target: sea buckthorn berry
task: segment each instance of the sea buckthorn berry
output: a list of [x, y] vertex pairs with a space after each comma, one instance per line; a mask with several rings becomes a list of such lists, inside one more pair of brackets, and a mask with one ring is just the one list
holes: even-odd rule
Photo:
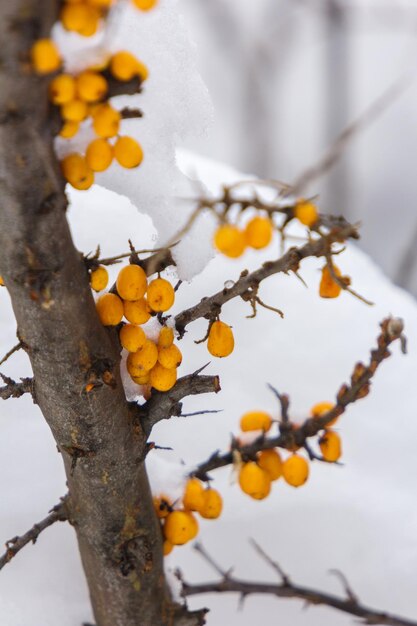
[[115, 136], [119, 131], [121, 117], [120, 113], [108, 104], [103, 104], [98, 107], [92, 115], [93, 121], [93, 129], [97, 135], [103, 138], [110, 138]]
[[248, 462], [243, 465], [239, 474], [239, 484], [243, 492], [245, 493], [254, 499], [260, 500], [265, 498], [269, 495], [271, 488], [271, 480], [269, 474], [254, 462]]
[[137, 74], [142, 82], [146, 80], [149, 76], [149, 72], [148, 68], [144, 63], [139, 60], [137, 62]]
[[[321, 402], [316, 404], [312, 407], [310, 412], [312, 417], [320, 417], [329, 411], [333, 409], [335, 405], [330, 402]], [[338, 417], [333, 418], [325, 427], [334, 425], [338, 421]]]
[[134, 55], [127, 51], [121, 51], [114, 54], [111, 59], [109, 68], [112, 75], [119, 81], [131, 81], [138, 73], [138, 61]]
[[[327, 265], [322, 269], [322, 275], [319, 289], [319, 293], [322, 298], [336, 298], [339, 296], [342, 289], [340, 285], [334, 280]], [[341, 276], [340, 270], [335, 266], [333, 266], [334, 271], [337, 276]]]
[[0, 286], [5, 286], [4, 280], [2, 276], [0, 276]]
[[335, 431], [327, 430], [319, 440], [319, 444], [322, 455], [325, 460], [329, 462], [335, 462], [339, 460], [342, 454], [342, 446], [340, 436]]
[[61, 64], [61, 58], [58, 49], [55, 44], [51, 39], [43, 38], [45, 39], [36, 40], [31, 49], [31, 59], [33, 67], [36, 73], [41, 74], [46, 74], [57, 71]]
[[143, 375], [137, 376], [131, 376], [131, 378], [136, 384], [141, 385], [149, 385], [150, 381], [150, 372], [148, 371], [144, 371]]
[[248, 222], [244, 231], [247, 245], [255, 249], [262, 249], [269, 245], [272, 239], [273, 233], [273, 225], [270, 219], [265, 217], [256, 216]]
[[88, 109], [86, 103], [79, 99], [75, 99], [62, 105], [60, 112], [63, 119], [67, 121], [79, 122], [84, 120], [88, 114]]
[[205, 491], [203, 485], [200, 480], [196, 478], [192, 478], [187, 481], [185, 488], [183, 499], [183, 505], [186, 510], [194, 511], [198, 511], [202, 508], [204, 499], [203, 495]]
[[290, 485], [294, 487], [302, 486], [307, 480], [309, 475], [309, 465], [306, 459], [296, 454], [294, 454], [285, 460], [282, 467], [284, 480]]
[[52, 103], [56, 105], [61, 105], [66, 103], [75, 99], [76, 91], [76, 86], [75, 79], [69, 74], [61, 74], [53, 78], [49, 85], [49, 98]]
[[76, 82], [78, 97], [85, 102], [92, 103], [98, 102], [106, 96], [108, 89], [108, 84], [106, 79], [100, 74], [90, 70], [86, 70], [78, 75]]
[[105, 326], [115, 326], [119, 324], [123, 316], [123, 303], [117, 295], [110, 293], [108, 293], [101, 296], [96, 303], [97, 312], [101, 322]]
[[219, 320], [214, 322], [211, 326], [209, 333], [207, 346], [209, 351], [213, 356], [221, 358], [229, 355], [233, 352], [234, 346], [234, 336], [231, 327]]
[[182, 354], [180, 349], [174, 344], [167, 348], [158, 348], [158, 361], [164, 368], [170, 369], [179, 367], [182, 361]]
[[113, 147], [103, 138], [99, 138], [92, 141], [88, 146], [86, 152], [86, 160], [90, 168], [96, 172], [100, 172], [106, 170], [110, 165], [113, 159]]
[[168, 327], [162, 327], [160, 331], [160, 332], [158, 340], [158, 347], [161, 348], [168, 348], [173, 345], [174, 337], [174, 332], [172, 328]]
[[144, 344], [137, 352], [128, 354], [127, 363], [127, 369], [132, 376], [142, 376], [145, 371], [149, 371], [156, 365], [158, 353], [156, 345], [150, 340], [147, 338]]
[[152, 9], [157, 5], [158, 1], [159, 0], [133, 0], [134, 5], [139, 9], [143, 11], [147, 11]]
[[84, 157], [79, 154], [73, 153], [66, 156], [61, 162], [61, 166], [63, 174], [67, 181], [75, 188], [81, 190], [85, 190], [91, 187], [94, 182], [94, 174], [88, 166]]
[[117, 140], [114, 149], [115, 158], [120, 165], [125, 168], [134, 168], [139, 166], [143, 159], [143, 150], [139, 143], [133, 138], [126, 136], [120, 136]]
[[125, 324], [121, 329], [119, 335], [120, 341], [123, 348], [132, 353], [137, 351], [143, 347], [146, 341], [146, 337], [145, 333], [141, 327], [129, 324]]
[[296, 205], [294, 209], [294, 214], [297, 219], [303, 224], [309, 227], [313, 226], [317, 222], [319, 215], [316, 206], [312, 203], [308, 201], [300, 200]]
[[114, 2], [114, 0], [87, 0], [87, 4], [92, 5], [90, 6], [96, 7], [100, 9], [107, 9], [111, 7]]
[[170, 554], [173, 550], [174, 546], [171, 542], [166, 539], [165, 539], [163, 543], [163, 555], [166, 556]]
[[230, 224], [224, 224], [217, 229], [214, 238], [214, 244], [217, 249], [225, 255], [231, 258], [237, 258], [241, 256], [245, 250], [246, 244], [245, 235], [238, 227]]
[[76, 32], [81, 35], [86, 36], [91, 36], [95, 34], [97, 30], [100, 18], [100, 13], [96, 8], [80, 2], [81, 3], [66, 3], [63, 7], [60, 14], [60, 21], [66, 30]]
[[262, 411], [251, 411], [245, 413], [241, 418], [240, 423], [240, 427], [243, 432], [247, 432], [257, 430], [262, 430], [266, 432], [270, 429], [272, 424], [272, 420], [271, 416], [267, 413]]
[[123, 305], [124, 307], [124, 315], [127, 320], [133, 324], [137, 324], [142, 325], [149, 321], [151, 314], [149, 306], [146, 298], [140, 298], [139, 300], [130, 302], [131, 301], [124, 301]]
[[214, 489], [210, 488], [203, 491], [203, 503], [199, 511], [202, 518], [209, 519], [217, 519], [221, 514], [223, 506], [223, 501], [221, 496], [219, 492]]
[[168, 497], [161, 495], [153, 498], [153, 502], [155, 511], [159, 519], [163, 519], [167, 517], [170, 512], [172, 512], [172, 503]]
[[173, 545], [183, 545], [194, 538], [198, 532], [198, 523], [192, 513], [183, 511], [172, 511], [166, 518], [164, 526], [164, 534], [166, 539]]
[[267, 472], [271, 480], [274, 481], [280, 478], [282, 474], [282, 462], [281, 458], [279, 454], [276, 450], [272, 449], [267, 449], [269, 450], [264, 450], [259, 453], [257, 460], [258, 465], [262, 469]]
[[99, 266], [91, 272], [90, 277], [90, 286], [94, 291], [99, 292], [106, 288], [108, 283], [109, 277], [107, 269], [103, 266]]
[[149, 381], [150, 385], [159, 391], [165, 392], [171, 389], [175, 384], [177, 380], [177, 371], [175, 367], [170, 369], [163, 367], [160, 363], [156, 363], [150, 372], [150, 376]]
[[78, 121], [71, 121], [67, 120], [69, 121], [64, 121], [64, 122], [58, 134], [61, 138], [68, 139], [72, 138], [73, 137], [77, 134], [80, 125]]
[[147, 295], [148, 303], [151, 309], [156, 312], [164, 312], [170, 309], [174, 303], [175, 299], [175, 292], [173, 287], [170, 282], [162, 278], [157, 278], [149, 283]]
[[142, 267], [134, 264], [130, 264], [121, 269], [118, 275], [116, 283], [117, 291], [121, 298], [126, 301], [136, 301], [141, 299], [145, 295], [147, 287], [147, 279], [146, 274]]

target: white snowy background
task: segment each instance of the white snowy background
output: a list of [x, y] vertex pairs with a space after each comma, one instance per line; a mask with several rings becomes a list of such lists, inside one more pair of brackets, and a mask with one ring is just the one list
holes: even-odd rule
[[[327, 572], [334, 567], [343, 571], [362, 600], [367, 604], [416, 618], [415, 575], [417, 566], [416, 437], [417, 304], [409, 295], [391, 284], [378, 267], [352, 243], [338, 261], [342, 271], [352, 276], [354, 287], [376, 303], [370, 308], [347, 294], [332, 302], [318, 298], [319, 260], [306, 260], [300, 272], [310, 288], [306, 289], [294, 276], [273, 276], [261, 286], [261, 298], [284, 311], [285, 320], [262, 308], [256, 319], [248, 320], [249, 305], [235, 301], [224, 307], [222, 318], [233, 325], [237, 348], [227, 360], [213, 360], [207, 371], [221, 376], [222, 393], [186, 400], [185, 410], [222, 409], [222, 413], [168, 421], [158, 426], [151, 435], [158, 445], [174, 447], [172, 452], [152, 451], [147, 460], [154, 490], [179, 491], [185, 468], [205, 459], [217, 448], [226, 449], [243, 411], [258, 408], [278, 414], [275, 399], [265, 386], [268, 381], [291, 396], [292, 417], [302, 419], [316, 401], [332, 400], [341, 383], [348, 379], [355, 361], [366, 359], [378, 333], [378, 322], [389, 313], [404, 318], [410, 353], [402, 356], [398, 344], [376, 375], [371, 395], [354, 405], [337, 425], [344, 443], [343, 468], [313, 463], [309, 483], [296, 491], [278, 480], [267, 500], [256, 503], [240, 492], [228, 468], [212, 474], [226, 502], [221, 520], [201, 522], [200, 541], [225, 568], [236, 566], [235, 574], [255, 580], [273, 580], [273, 575], [247, 542], [252, 536], [300, 583], [341, 593], [339, 582]], [[180, 198], [201, 192], [199, 185], [189, 186], [175, 171], [175, 150], [189, 118], [193, 131], [206, 127], [210, 109], [173, 3], [166, 0], [144, 26], [128, 18], [117, 36], [146, 62], [147, 52], [154, 54], [155, 82], [146, 86], [145, 119], [130, 123], [129, 133], [146, 138], [144, 168], [128, 174], [116, 166], [100, 182], [131, 199], [95, 185], [89, 192], [70, 192], [69, 219], [77, 247], [84, 252], [93, 251], [99, 242], [106, 257], [124, 251], [129, 237], [138, 249], [158, 244], [178, 229], [194, 205]], [[2, 626], [76, 626], [93, 619], [72, 528], [58, 523], [14, 559], [0, 574], [0, 613]], [[61, 459], [41, 414], [27, 397], [0, 404], [0, 491], [0, 541], [28, 530], [66, 491]], [[277, 242], [264, 252], [250, 252], [235, 262], [212, 254], [210, 241], [213, 224], [203, 217], [176, 253], [180, 274], [187, 279], [206, 265], [204, 271], [180, 287], [174, 313], [221, 288], [226, 280], [237, 278], [242, 268], [253, 269], [276, 254]], [[248, 626], [256, 620], [266, 624], [291, 623], [295, 626], [343, 626], [353, 619], [323, 607], [304, 610], [301, 602], [262, 597], [248, 598], [242, 611], [238, 611], [236, 596], [193, 598], [192, 607], [210, 606], [209, 626]], [[178, 155], [180, 168], [214, 192], [219, 186], [242, 178], [236, 170], [182, 151]], [[167, 571], [179, 566], [189, 582], [215, 579], [215, 575], [190, 547], [178, 548], [166, 559]], [[206, 332], [203, 321], [192, 324], [181, 346], [184, 356], [181, 374], [190, 373], [211, 359], [205, 346], [192, 343]], [[0, 290], [1, 353], [5, 353], [17, 341], [7, 290]], [[16, 353], [1, 370], [14, 378], [31, 374], [24, 354]], [[183, 71], [173, 76], [170, 62]], [[157, 145], [166, 140], [165, 152]], [[146, 39], [152, 25], [154, 36]], [[172, 56], [165, 51], [172, 44]]]

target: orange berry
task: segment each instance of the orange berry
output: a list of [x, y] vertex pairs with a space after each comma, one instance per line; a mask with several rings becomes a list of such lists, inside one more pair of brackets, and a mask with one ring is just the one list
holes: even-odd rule
[[2, 276], [0, 276], [0, 286], [5, 286], [4, 280]]
[[273, 225], [270, 219], [265, 217], [257, 216], [249, 221], [246, 226], [245, 231], [246, 244], [255, 249], [262, 249], [269, 245], [272, 239], [273, 233]]
[[143, 159], [143, 151], [139, 143], [133, 138], [126, 136], [120, 136], [117, 140], [114, 149], [115, 158], [120, 165], [125, 168], [134, 168], [140, 165]]
[[157, 5], [158, 1], [159, 0], [133, 0], [133, 5], [134, 3], [135, 7], [143, 11], [147, 11], [152, 9]]
[[241, 418], [240, 423], [240, 427], [243, 432], [248, 432], [258, 430], [262, 430], [266, 433], [270, 429], [272, 424], [272, 420], [271, 416], [267, 413], [262, 411], [251, 411], [245, 413]]
[[86, 37], [94, 35], [97, 31], [100, 18], [100, 13], [96, 8], [80, 2], [81, 3], [66, 3], [63, 7], [60, 14], [60, 21], [66, 30], [76, 32], [81, 35]]
[[233, 352], [234, 346], [234, 339], [231, 327], [220, 321], [215, 321], [211, 326], [209, 333], [207, 346], [209, 351], [213, 356], [221, 358], [229, 355]]
[[196, 478], [192, 478], [187, 481], [185, 488], [183, 499], [183, 505], [186, 510], [194, 511], [198, 511], [202, 508], [204, 500], [203, 493], [204, 495], [204, 489], [203, 485], [200, 480]]
[[260, 468], [267, 472], [271, 480], [274, 481], [280, 478], [282, 474], [282, 462], [281, 458], [279, 454], [276, 450], [272, 449], [268, 449], [260, 452], [257, 459], [257, 462]]
[[57, 71], [61, 64], [61, 58], [58, 49], [55, 44], [51, 39], [43, 38], [45, 39], [38, 39], [33, 45], [31, 49], [31, 59], [33, 67], [36, 73], [41, 74], [42, 75]]
[[317, 222], [319, 215], [316, 206], [311, 202], [303, 200], [299, 200], [294, 208], [294, 214], [297, 219], [303, 224], [309, 227], [313, 226]]
[[123, 304], [124, 304], [124, 315], [127, 320], [133, 324], [144, 324], [150, 319], [151, 315], [149, 307], [146, 298], [140, 298], [139, 300], [130, 302], [125, 300]]
[[149, 72], [148, 68], [144, 63], [139, 60], [137, 62], [137, 74], [140, 79], [142, 82], [146, 80], [149, 76]]
[[82, 100], [76, 99], [66, 103], [62, 106], [60, 111], [63, 119], [67, 121], [79, 122], [84, 120], [88, 114], [88, 109], [86, 104]]
[[109, 277], [107, 269], [104, 266], [100, 266], [91, 272], [90, 277], [90, 286], [94, 291], [99, 292], [106, 288], [108, 283]]
[[254, 462], [248, 462], [243, 465], [239, 474], [239, 484], [243, 492], [245, 493], [254, 499], [260, 500], [265, 498], [269, 495], [271, 488], [271, 480], [269, 474], [261, 468]]
[[342, 454], [342, 449], [341, 438], [335, 431], [327, 430], [319, 440], [319, 445], [324, 459], [329, 462], [335, 462], [339, 460]]
[[195, 537], [198, 532], [198, 523], [192, 513], [183, 511], [172, 511], [167, 517], [164, 526], [164, 534], [166, 539], [173, 545], [183, 545]]
[[[323, 298], [336, 298], [339, 296], [342, 289], [340, 285], [336, 283], [331, 274], [327, 265], [322, 269], [322, 276], [319, 289], [319, 295]], [[341, 276], [341, 271], [335, 266], [333, 266], [336, 276]]]
[[170, 390], [175, 384], [177, 380], [177, 372], [176, 368], [170, 368], [170, 369], [163, 367], [160, 363], [156, 363], [153, 367], [150, 372], [149, 382], [152, 387], [159, 391], [165, 392]]
[[92, 141], [88, 146], [86, 152], [86, 160], [89, 166], [93, 171], [100, 172], [106, 170], [110, 166], [113, 159], [113, 147], [103, 138], [99, 138]]
[[115, 136], [119, 131], [121, 117], [120, 113], [108, 104], [103, 104], [97, 108], [92, 115], [93, 123], [93, 129], [98, 136], [105, 138], [110, 138]]
[[145, 333], [142, 328], [130, 324], [126, 324], [120, 329], [119, 337], [122, 347], [126, 349], [130, 353], [136, 352], [143, 347], [146, 341], [146, 337]]
[[174, 546], [172, 543], [167, 540], [164, 540], [163, 545], [163, 555], [166, 556], [170, 554], [173, 550]]
[[143, 375], [138, 376], [134, 376], [130, 375], [132, 380], [137, 384], [140, 385], [149, 385], [150, 379], [150, 372], [148, 371], [144, 371]]
[[75, 79], [70, 74], [61, 74], [52, 79], [49, 85], [49, 98], [52, 103], [56, 105], [62, 105], [75, 99], [76, 93], [76, 86]]
[[64, 121], [64, 122], [58, 134], [61, 138], [68, 139], [72, 138], [73, 137], [77, 134], [80, 125], [78, 121]]
[[175, 299], [175, 292], [170, 282], [161, 278], [157, 278], [150, 282], [147, 293], [148, 303], [152, 310], [156, 312], [164, 312], [170, 309], [174, 303]]
[[85, 190], [91, 187], [94, 182], [94, 175], [92, 171], [88, 166], [84, 157], [79, 154], [73, 153], [66, 156], [61, 162], [61, 166], [62, 172], [66, 180], [75, 188], [81, 190]]
[[309, 475], [309, 465], [306, 459], [296, 454], [294, 454], [284, 461], [282, 468], [284, 480], [290, 485], [294, 487], [302, 486], [307, 480]]
[[214, 244], [217, 249], [225, 255], [231, 258], [239, 258], [243, 253], [246, 246], [245, 234], [236, 226], [229, 224], [224, 224], [217, 229], [214, 238]]
[[180, 350], [177, 346], [173, 344], [169, 347], [165, 348], [158, 348], [158, 362], [165, 368], [170, 369], [179, 367], [182, 361], [182, 354]]
[[110, 66], [109, 68], [112, 75], [119, 81], [131, 81], [138, 73], [138, 61], [134, 55], [126, 51], [120, 51], [113, 55], [110, 61]]
[[[321, 402], [316, 404], [311, 408], [310, 412], [312, 417], [320, 417], [329, 411], [333, 409], [335, 405], [330, 402]], [[333, 426], [337, 421], [339, 417], [336, 417], [328, 423], [327, 426]]]
[[88, 4], [99, 9], [104, 9], [102, 10], [108, 9], [111, 7], [114, 2], [114, 0], [86, 0]]
[[116, 283], [117, 291], [121, 298], [126, 301], [136, 301], [141, 299], [145, 295], [147, 288], [147, 277], [143, 268], [138, 265], [130, 264], [121, 269], [118, 275]]
[[108, 84], [106, 79], [99, 73], [90, 70], [86, 70], [79, 74], [76, 80], [76, 85], [78, 96], [80, 99], [88, 103], [93, 103], [98, 102], [106, 96], [108, 89]]
[[128, 371], [131, 376], [143, 376], [145, 371], [149, 371], [156, 365], [158, 353], [156, 346], [150, 339], [146, 339], [144, 345], [137, 351], [128, 355], [127, 362], [127, 367]]
[[210, 488], [203, 491], [203, 503], [201, 507], [198, 511], [203, 518], [208, 519], [217, 519], [221, 514], [223, 506], [223, 501], [221, 496], [219, 492], [214, 489]]
[[172, 503], [168, 497], [160, 495], [162, 496], [154, 497], [153, 500], [154, 508], [157, 516], [161, 519], [166, 518], [172, 510]]
[[123, 306], [122, 302], [118, 296], [112, 293], [108, 293], [101, 296], [96, 303], [97, 312], [101, 322], [105, 326], [115, 326], [119, 324], [123, 316]]
[[174, 337], [174, 332], [172, 328], [168, 327], [162, 327], [160, 331], [160, 332], [158, 340], [158, 347], [161, 348], [168, 348], [173, 345]]

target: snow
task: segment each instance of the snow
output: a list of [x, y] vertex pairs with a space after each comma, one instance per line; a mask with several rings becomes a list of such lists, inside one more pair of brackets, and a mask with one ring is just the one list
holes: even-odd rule
[[[278, 481], [268, 499], [258, 503], [245, 496], [233, 482], [230, 468], [214, 472], [214, 485], [224, 495], [224, 513], [219, 521], [201, 521], [200, 540], [224, 567], [235, 566], [236, 575], [261, 580], [274, 580], [273, 574], [247, 543], [252, 536], [299, 582], [338, 593], [341, 584], [327, 572], [332, 568], [342, 569], [363, 602], [412, 617], [416, 615], [415, 578], [417, 559], [415, 482], [417, 474], [415, 443], [417, 437], [415, 372], [417, 367], [416, 301], [391, 283], [364, 253], [351, 244], [337, 263], [353, 279], [353, 287], [376, 303], [370, 308], [345, 293], [336, 301], [321, 300], [317, 294], [319, 260], [304, 261], [300, 272], [309, 285], [308, 290], [293, 276], [273, 276], [262, 285], [261, 298], [284, 311], [285, 320], [262, 308], [255, 319], [246, 319], [250, 307], [242, 301], [230, 302], [221, 317], [233, 326], [237, 349], [228, 359], [212, 361], [206, 372], [221, 375], [222, 392], [217, 395], [195, 397], [185, 400], [185, 410], [222, 409], [222, 413], [186, 418], [174, 418], [157, 426], [151, 437], [160, 446], [173, 446], [173, 451], [152, 451], [147, 459], [154, 490], [179, 494], [185, 469], [204, 459], [217, 448], [226, 449], [242, 413], [255, 407], [277, 414], [276, 400], [266, 386], [267, 382], [290, 394], [293, 418], [302, 418], [316, 401], [331, 400], [341, 383], [349, 378], [354, 362], [366, 359], [378, 332], [378, 322], [389, 313], [404, 318], [410, 354], [402, 356], [397, 345], [376, 376], [370, 396], [353, 406], [337, 425], [344, 444], [343, 468], [313, 463], [309, 482], [297, 491]], [[0, 605], [3, 626], [57, 626], [75, 626], [93, 620], [72, 528], [59, 523], [41, 535], [36, 546], [29, 546], [1, 572]], [[0, 403], [0, 485], [3, 505], [0, 512], [0, 538], [5, 540], [24, 531], [44, 516], [66, 491], [61, 458], [40, 412], [27, 397]], [[127, 199], [96, 186], [89, 193], [70, 192], [69, 220], [78, 249], [92, 252], [99, 242], [106, 257], [124, 251], [130, 236], [137, 247], [154, 246], [157, 234], [151, 220], [138, 212]], [[345, 626], [353, 619], [326, 608], [303, 609], [301, 602], [258, 597], [248, 598], [242, 612], [237, 611], [237, 597], [193, 597], [191, 607], [209, 606], [208, 626], [249, 626], [256, 622], [291, 624], [295, 626]], [[178, 293], [174, 313], [221, 288], [226, 280], [235, 280], [243, 267], [254, 268], [273, 255], [274, 247], [233, 262], [217, 255], [191, 284], [183, 284]], [[184, 152], [177, 159], [183, 171], [192, 172], [214, 193], [223, 182], [237, 181], [241, 175], [230, 168]], [[215, 579], [215, 575], [190, 547], [176, 548], [166, 561], [168, 570], [180, 567], [188, 581]], [[182, 374], [190, 373], [211, 359], [205, 346], [192, 343], [204, 335], [205, 322], [195, 322], [180, 345], [184, 355]], [[15, 328], [5, 288], [0, 293], [1, 353], [5, 353], [15, 342]], [[17, 353], [1, 368], [3, 372], [16, 378], [30, 373], [24, 354]], [[210, 237], [203, 220], [195, 226], [201, 241]]]

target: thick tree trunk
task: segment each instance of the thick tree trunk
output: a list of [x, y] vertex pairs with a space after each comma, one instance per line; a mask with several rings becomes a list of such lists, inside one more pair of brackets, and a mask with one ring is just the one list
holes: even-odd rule
[[[34, 39], [48, 35], [60, 3], [55, 0], [0, 0], [0, 269], [10, 294], [20, 337], [25, 346], [33, 367], [36, 400], [51, 429], [64, 460], [68, 480], [70, 520], [76, 531], [82, 560], [88, 583], [97, 626], [149, 626], [204, 623], [202, 613], [192, 615], [172, 602], [163, 573], [161, 531], [153, 510], [152, 499], [144, 464], [146, 442], [142, 427], [133, 418], [125, 398], [119, 372], [119, 350], [110, 332], [101, 326], [97, 317], [83, 260], [74, 247], [65, 215], [66, 205], [64, 186], [53, 152], [48, 119], [46, 81], [31, 74], [27, 54]], [[96, 387], [88, 394], [85, 390], [86, 382], [96, 380]]]

